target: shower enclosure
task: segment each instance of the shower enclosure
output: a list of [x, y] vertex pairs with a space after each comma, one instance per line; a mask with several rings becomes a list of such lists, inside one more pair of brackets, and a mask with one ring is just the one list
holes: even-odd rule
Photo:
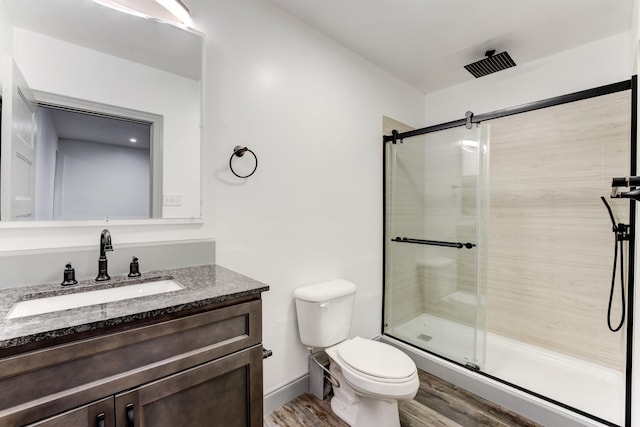
[[[610, 219], [599, 197], [609, 194], [612, 176], [635, 175], [635, 162], [631, 161], [636, 138], [632, 138], [632, 94], [630, 81], [501, 112], [494, 112], [428, 128], [385, 136], [385, 261], [384, 334], [608, 425], [625, 425], [625, 402], [629, 400], [627, 372], [627, 328], [613, 334], [607, 327], [607, 304], [610, 291], [614, 244]], [[617, 221], [633, 225], [629, 200], [610, 200]], [[611, 311], [613, 318], [622, 316], [618, 287]]]

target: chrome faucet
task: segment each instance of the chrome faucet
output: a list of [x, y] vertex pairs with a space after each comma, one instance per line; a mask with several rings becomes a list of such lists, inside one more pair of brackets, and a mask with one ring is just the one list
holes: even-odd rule
[[103, 229], [101, 233], [100, 240], [100, 256], [98, 260], [98, 275], [95, 280], [98, 281], [103, 281], [110, 280], [107, 270], [107, 262], [106, 251], [113, 251], [110, 232], [106, 229]]

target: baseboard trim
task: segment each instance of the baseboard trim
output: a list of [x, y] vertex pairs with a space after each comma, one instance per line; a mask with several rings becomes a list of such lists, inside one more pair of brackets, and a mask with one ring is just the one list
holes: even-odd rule
[[265, 416], [301, 395], [305, 393], [309, 390], [309, 375], [307, 374], [277, 389], [266, 394], [263, 399], [263, 411]]

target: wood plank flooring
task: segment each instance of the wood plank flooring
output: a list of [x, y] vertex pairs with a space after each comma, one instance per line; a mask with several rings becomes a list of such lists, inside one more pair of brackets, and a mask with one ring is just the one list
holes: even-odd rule
[[[455, 386], [419, 369], [421, 385], [416, 397], [410, 401], [401, 402], [399, 406], [401, 427], [472, 427], [479, 426], [502, 427], [540, 427], [540, 425]], [[322, 401], [310, 393], [305, 394], [286, 404], [265, 417], [264, 427], [349, 427], [346, 423], [338, 418], [331, 410], [329, 400]]]

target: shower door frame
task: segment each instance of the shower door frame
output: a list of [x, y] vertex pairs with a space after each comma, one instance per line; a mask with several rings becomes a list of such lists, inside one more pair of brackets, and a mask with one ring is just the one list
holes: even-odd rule
[[[478, 298], [474, 307], [475, 326], [473, 350], [468, 362], [464, 363], [452, 358], [436, 352], [432, 350], [412, 344], [402, 339], [385, 332], [386, 326], [385, 312], [386, 298], [383, 297], [382, 308], [383, 312], [382, 321], [382, 335], [386, 335], [433, 355], [442, 359], [473, 370], [479, 370], [485, 359], [486, 350], [484, 348], [486, 341], [486, 334], [478, 339], [478, 323], [482, 322], [483, 326], [486, 325], [486, 306], [479, 309], [480, 305]], [[409, 238], [405, 238], [407, 243], [419, 243], [427, 246], [446, 247], [458, 249], [477, 247], [478, 251], [475, 260], [476, 275], [480, 263], [478, 243], [479, 239], [477, 235], [478, 227], [476, 227], [476, 235], [475, 244], [469, 242], [463, 243], [467, 238], [459, 242], [455, 238], [456, 242], [427, 240]], [[474, 126], [470, 124], [469, 118], [461, 120], [450, 122], [422, 129], [412, 130], [396, 134], [405, 137], [409, 137], [433, 133], [458, 128], [466, 128], [470, 131]], [[384, 223], [383, 230], [384, 238], [387, 238], [387, 178], [387, 149], [386, 138], [383, 147], [383, 192], [383, 213]], [[383, 296], [386, 286], [386, 245], [383, 245]], [[478, 194], [479, 184], [474, 191], [476, 198], [476, 210], [480, 208], [480, 202]], [[396, 142], [393, 142], [393, 134], [389, 140], [390, 142], [402, 144], [402, 138], [397, 138]], [[477, 135], [479, 145], [482, 145], [482, 136], [478, 130]], [[478, 160], [484, 158], [478, 151]], [[474, 295], [477, 295], [477, 281]], [[476, 163], [479, 168], [482, 162], [480, 161]], [[396, 242], [400, 240], [390, 239]], [[482, 348], [481, 353], [477, 351]], [[479, 317], [484, 319], [479, 321]]]
[[[617, 425], [593, 415], [485, 372], [471, 369], [467, 366], [393, 336], [385, 333], [385, 306], [387, 287], [386, 279], [387, 243], [387, 143], [395, 143], [405, 138], [436, 132], [457, 127], [474, 125], [485, 121], [560, 105], [629, 90], [631, 91], [630, 157], [629, 176], [637, 176], [637, 108], [638, 98], [637, 75], [633, 75], [631, 79], [594, 88], [529, 103], [478, 115], [468, 112], [465, 118], [405, 132], [394, 132], [383, 137], [383, 264], [383, 287], [382, 310], [381, 335], [388, 336], [405, 344], [457, 365], [518, 390], [524, 392], [611, 427], [617, 427]], [[627, 303], [625, 373], [625, 402], [624, 427], [631, 427], [632, 403], [632, 374], [634, 306], [635, 285], [634, 281], [635, 257], [636, 205], [630, 201], [629, 210], [630, 237], [628, 247]]]

